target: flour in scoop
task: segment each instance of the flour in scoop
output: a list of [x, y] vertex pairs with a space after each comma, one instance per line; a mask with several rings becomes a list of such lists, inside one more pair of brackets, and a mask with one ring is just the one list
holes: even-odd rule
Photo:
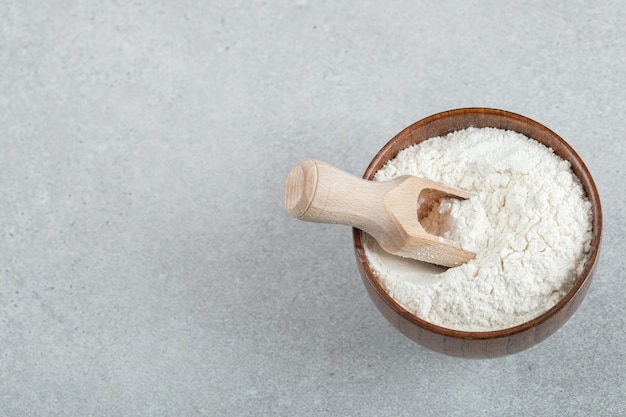
[[406, 309], [424, 320], [447, 328], [470, 331], [493, 330], [511, 327], [532, 319], [551, 308], [566, 294], [582, 271], [588, 255], [592, 235], [591, 208], [580, 181], [567, 161], [554, 154], [553, 150], [519, 133], [492, 128], [469, 128], [441, 137], [433, 138], [404, 150], [377, 172], [375, 180], [382, 181], [409, 174], [473, 192], [475, 196], [468, 200], [443, 199], [422, 222], [427, 231], [459, 242], [464, 249], [476, 252], [476, 258], [458, 267], [446, 269], [388, 254], [370, 236], [365, 236], [364, 243], [367, 257], [375, 276], [391, 297]]

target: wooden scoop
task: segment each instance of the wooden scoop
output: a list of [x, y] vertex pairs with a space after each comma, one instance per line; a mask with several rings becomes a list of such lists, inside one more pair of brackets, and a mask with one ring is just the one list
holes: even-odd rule
[[301, 220], [323, 223], [329, 223], [349, 225], [362, 230], [371, 235], [385, 251], [397, 255], [443, 266], [451, 267], [460, 265], [475, 257], [474, 253], [463, 250], [456, 242], [426, 232], [420, 222], [432, 209], [434, 204], [440, 199], [446, 197], [465, 199], [472, 197], [471, 193], [412, 176], [402, 176], [392, 180], [383, 182], [368, 181], [349, 174], [329, 164], [317, 160], [309, 159], [301, 162], [293, 167], [286, 181], [284, 193], [285, 206], [291, 215]]

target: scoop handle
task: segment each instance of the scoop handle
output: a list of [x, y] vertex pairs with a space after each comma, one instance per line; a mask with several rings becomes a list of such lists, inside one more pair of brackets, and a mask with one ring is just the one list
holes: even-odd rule
[[311, 222], [341, 224], [353, 226], [368, 232], [380, 229], [380, 223], [386, 217], [382, 205], [382, 200], [388, 187], [380, 183], [364, 180], [339, 169], [327, 163], [312, 159], [307, 159], [296, 164], [292, 169], [287, 178], [284, 193], [285, 205], [289, 213], [296, 218]]

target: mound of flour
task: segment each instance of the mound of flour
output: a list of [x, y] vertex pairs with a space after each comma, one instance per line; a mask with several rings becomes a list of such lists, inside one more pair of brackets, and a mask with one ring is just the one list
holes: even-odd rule
[[551, 149], [518, 133], [494, 128], [469, 128], [441, 137], [433, 138], [404, 150], [377, 172], [375, 180], [382, 181], [408, 174], [425, 178], [473, 192], [475, 196], [468, 200], [444, 199], [422, 223], [427, 231], [458, 241], [463, 248], [475, 252], [476, 258], [458, 267], [446, 269], [388, 254], [370, 236], [365, 236], [364, 243], [367, 257], [374, 274], [390, 296], [410, 312], [430, 322], [448, 328], [471, 331], [503, 329], [528, 321], [555, 305], [571, 287], [584, 267], [591, 241], [591, 208], [580, 182], [573, 172], [569, 163], [553, 153]]

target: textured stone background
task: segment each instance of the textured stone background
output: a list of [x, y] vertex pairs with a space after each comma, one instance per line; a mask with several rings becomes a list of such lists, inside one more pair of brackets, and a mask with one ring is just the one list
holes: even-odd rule
[[[0, 1], [0, 413], [4, 416], [71, 415], [79, 416], [324, 415], [616, 415], [623, 413], [626, 384], [624, 163], [626, 126], [626, 7], [623, 2], [379, 1], [23, 1]], [[605, 226], [602, 257], [590, 293], [574, 317], [556, 334], [533, 349], [508, 357], [484, 361], [463, 360], [437, 355], [409, 341], [389, 325], [371, 303], [357, 274], [349, 227], [310, 224], [291, 219], [282, 208], [282, 185], [291, 166], [307, 156], [322, 159], [360, 176], [377, 150], [405, 126], [439, 111], [466, 106], [496, 107], [526, 115], [554, 129], [578, 151], [594, 175], [603, 201]]]

